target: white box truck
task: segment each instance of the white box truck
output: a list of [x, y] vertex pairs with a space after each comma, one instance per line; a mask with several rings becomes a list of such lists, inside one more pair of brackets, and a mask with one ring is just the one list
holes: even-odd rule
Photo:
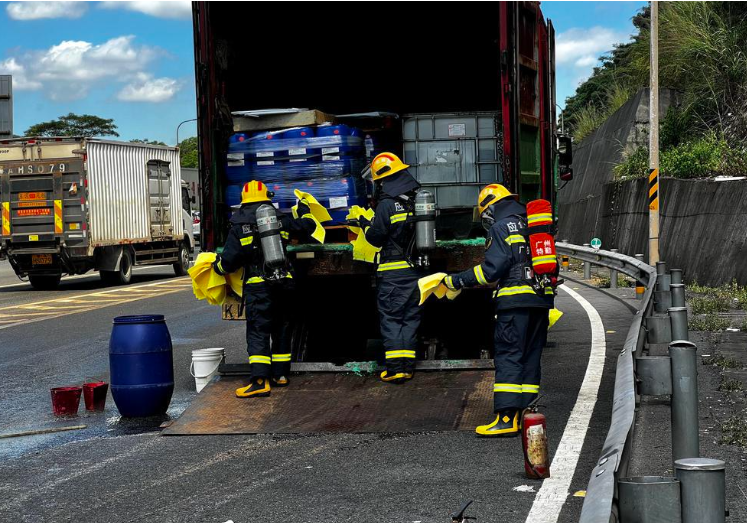
[[35, 289], [56, 288], [63, 274], [81, 274], [97, 269], [106, 283], [129, 284], [133, 265], [173, 265], [176, 275], [185, 275], [195, 246], [192, 235], [190, 206], [194, 200], [181, 180], [178, 148], [86, 138], [61, 137], [57, 138], [23, 138], [0, 141], [0, 203], [2, 214], [0, 233], [0, 258], [7, 258], [19, 278], [27, 277]]

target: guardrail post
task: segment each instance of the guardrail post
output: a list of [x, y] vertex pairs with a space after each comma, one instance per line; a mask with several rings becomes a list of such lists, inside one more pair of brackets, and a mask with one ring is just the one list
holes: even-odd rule
[[[586, 280], [590, 280], [591, 278], [591, 263], [585, 260], [584, 265], [584, 274], [583, 278]], [[588, 248], [591, 245], [588, 243], [584, 243], [583, 246]]]
[[618, 481], [620, 521], [635, 523], [681, 523], [680, 481], [676, 478], [652, 476], [622, 478]]
[[[643, 299], [644, 294], [646, 289], [645, 290], [645, 286], [643, 286], [639, 280], [636, 280], [636, 298], [639, 299]], [[635, 257], [638, 261], [645, 262], [644, 255], [645, 254], [635, 254]]]
[[682, 523], [724, 523], [726, 514], [725, 491], [725, 463], [720, 460], [701, 458], [678, 459], [675, 463], [675, 476], [680, 481], [681, 489]]
[[670, 278], [671, 280], [670, 285], [673, 284], [682, 284], [683, 282], [682, 269], [671, 269], [670, 272]]
[[670, 290], [672, 302], [672, 307], [686, 307], [686, 300], [685, 285], [680, 283], [670, 283]]
[[672, 307], [668, 309], [668, 313], [671, 325], [671, 341], [688, 341], [689, 339], [687, 307]]
[[678, 340], [672, 342], [669, 346], [669, 352], [671, 360], [672, 388], [671, 407], [672, 447], [673, 461], [688, 458], [699, 458], [698, 384], [697, 378], [696, 345], [688, 341]]
[[654, 295], [654, 310], [657, 312], [667, 312], [672, 306], [672, 299], [670, 289], [670, 275], [666, 273], [666, 263], [662, 261], [656, 262], [657, 280]]
[[[569, 267], [569, 256], [564, 254], [565, 255], [561, 255], [561, 266], [564, 271], [567, 272], [570, 270]], [[566, 244], [569, 242], [568, 238], [561, 241]]]
[[661, 291], [669, 291], [669, 288], [671, 279], [670, 275], [666, 272], [666, 262], [661, 261], [656, 262], [657, 280], [657, 285], [656, 290]]
[[[618, 286], [617, 282], [618, 278], [618, 273], [617, 269], [613, 268], [610, 268], [610, 288], [615, 290]], [[620, 251], [617, 249], [610, 249], [610, 251], [614, 253], [618, 253]]]

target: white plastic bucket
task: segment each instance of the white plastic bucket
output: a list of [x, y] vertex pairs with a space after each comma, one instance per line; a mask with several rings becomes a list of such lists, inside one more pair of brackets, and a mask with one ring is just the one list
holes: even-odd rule
[[210, 382], [217, 371], [220, 364], [225, 361], [225, 352], [224, 348], [207, 348], [205, 349], [196, 349], [192, 351], [192, 360], [190, 368], [190, 373], [195, 379], [196, 390], [198, 393]]

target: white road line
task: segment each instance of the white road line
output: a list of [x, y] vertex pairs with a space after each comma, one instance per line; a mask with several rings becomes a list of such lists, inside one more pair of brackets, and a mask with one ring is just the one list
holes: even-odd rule
[[605, 331], [601, 317], [594, 307], [578, 293], [564, 285], [559, 288], [567, 293], [582, 306], [589, 318], [591, 326], [591, 351], [585, 375], [575, 404], [569, 418], [559, 445], [551, 465], [551, 478], [545, 479], [536, 496], [525, 523], [556, 523], [563, 506], [569, 494], [569, 490], [583, 445], [591, 418], [595, 406], [604, 368], [606, 349]]

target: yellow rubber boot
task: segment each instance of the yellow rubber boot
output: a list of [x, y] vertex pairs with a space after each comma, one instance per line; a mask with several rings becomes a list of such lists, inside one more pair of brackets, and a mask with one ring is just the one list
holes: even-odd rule
[[383, 371], [380, 375], [380, 379], [385, 382], [399, 384], [405, 382], [405, 374], [403, 373], [390, 374], [388, 371]]
[[489, 424], [476, 427], [475, 431], [478, 435], [488, 437], [514, 437], [519, 435], [521, 430], [520, 426], [518, 410], [499, 412], [495, 420]]
[[270, 380], [266, 378], [257, 378], [252, 380], [251, 384], [245, 387], [237, 389], [235, 392], [237, 397], [241, 398], [260, 397], [265, 397], [271, 394]]

